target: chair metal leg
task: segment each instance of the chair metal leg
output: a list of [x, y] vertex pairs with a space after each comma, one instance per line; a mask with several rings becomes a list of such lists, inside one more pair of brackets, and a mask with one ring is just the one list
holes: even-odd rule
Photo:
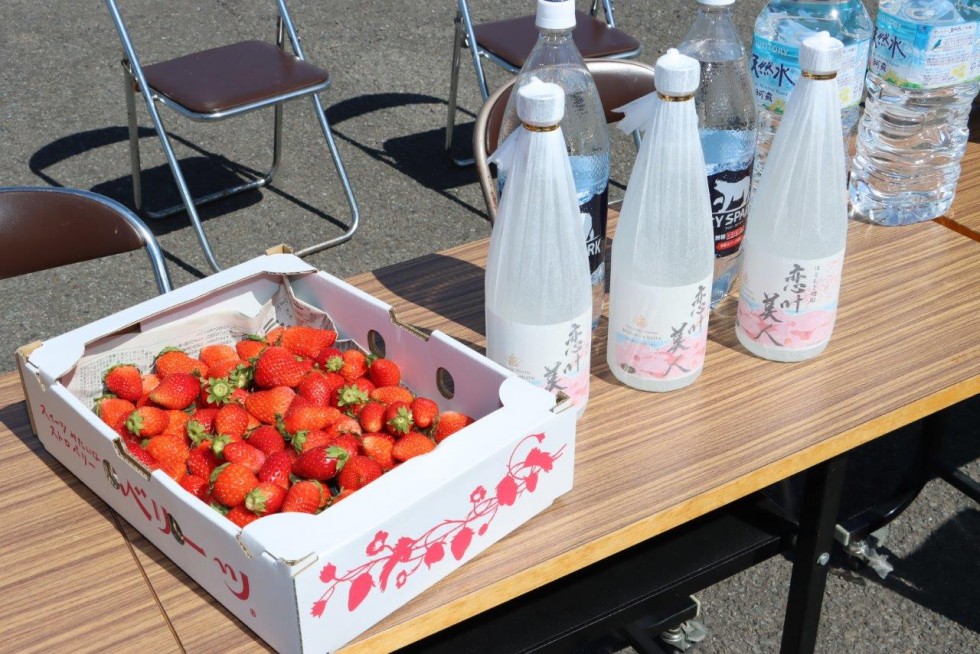
[[298, 256], [302, 257], [340, 244], [350, 240], [358, 228], [359, 224], [359, 209], [347, 174], [339, 153], [321, 101], [317, 94], [312, 94], [312, 98], [316, 115], [318, 119], [333, 162], [344, 191], [351, 213], [351, 220], [350, 225], [345, 233], [332, 239], [315, 244], [294, 252]]
[[[455, 113], [457, 104], [458, 70], [460, 65], [461, 49], [464, 44], [469, 48], [483, 103], [489, 98], [489, 90], [482, 65], [480, 52], [472, 25], [467, 6], [463, 3], [459, 3], [455, 25], [456, 31], [454, 39], [453, 62], [453, 77], [451, 81], [450, 120], [447, 126], [447, 142], [446, 151], [449, 152], [452, 138], [451, 133], [455, 125]], [[476, 161], [472, 158], [452, 158], [453, 163], [459, 167], [471, 167]]]
[[138, 212], [142, 212], [143, 208], [141, 181], [141, 164], [139, 146], [138, 124], [137, 124], [134, 81], [128, 67], [124, 61], [124, 79], [128, 121], [131, 167], [131, 176], [134, 206]]
[[454, 35], [451, 66], [451, 72], [447, 122], [445, 136], [445, 152], [450, 156], [454, 133], [459, 74], [463, 33], [460, 14], [457, 13], [454, 23]]

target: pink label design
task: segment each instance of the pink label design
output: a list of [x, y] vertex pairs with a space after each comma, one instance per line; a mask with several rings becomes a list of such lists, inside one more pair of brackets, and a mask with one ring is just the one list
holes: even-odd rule
[[546, 439], [544, 433], [530, 435], [521, 440], [511, 454], [504, 477], [490, 490], [482, 485], [476, 487], [469, 496], [470, 510], [465, 517], [444, 520], [417, 537], [403, 536], [392, 539], [387, 531], [379, 531], [365, 549], [368, 560], [342, 574], [329, 562], [321, 569], [320, 579], [327, 587], [323, 594], [311, 607], [311, 615], [318, 618], [322, 616], [329, 602], [340, 587], [347, 587], [347, 610], [354, 612], [374, 589], [385, 592], [394, 578], [395, 587], [401, 589], [411, 576], [423, 566], [430, 569], [449, 555], [458, 561], [462, 559], [474, 538], [485, 534], [501, 507], [512, 506], [526, 493], [533, 493], [537, 486], [539, 474], [550, 472], [563, 453], [564, 445], [552, 454], [536, 447]]
[[751, 339], [767, 345], [791, 349], [803, 349], [813, 347], [829, 340], [836, 320], [841, 273], [844, 256], [843, 250], [837, 255], [820, 259], [796, 260], [763, 255], [745, 259], [737, 317], [740, 330]]

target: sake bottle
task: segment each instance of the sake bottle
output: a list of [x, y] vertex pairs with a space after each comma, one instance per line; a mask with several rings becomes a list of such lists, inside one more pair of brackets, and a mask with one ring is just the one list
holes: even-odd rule
[[491, 237], [485, 281], [487, 356], [531, 383], [556, 394], [563, 393], [572, 399], [580, 416], [584, 412], [589, 394], [592, 296], [586, 244], [581, 232], [575, 185], [560, 122], [564, 114], [565, 94], [560, 86], [534, 79], [517, 90], [516, 107], [522, 124], [507, 138], [490, 160], [499, 162], [509, 171]]
[[820, 355], [829, 342], [836, 319], [846, 237], [848, 212], [846, 190], [841, 180], [845, 179], [841, 105], [836, 77], [841, 64], [844, 45], [824, 31], [803, 40], [799, 53], [801, 77], [791, 94], [751, 206], [745, 241], [736, 328], [737, 338], [750, 353], [776, 361], [800, 361]]
[[670, 391], [692, 384], [702, 372], [705, 356], [715, 253], [710, 198], [694, 100], [700, 77], [700, 64], [673, 48], [657, 60], [655, 71], [656, 92], [620, 109], [627, 115], [618, 127], [630, 132], [639, 124], [644, 134], [629, 180], [612, 247], [612, 259], [607, 362], [614, 376], [625, 384], [644, 391]]

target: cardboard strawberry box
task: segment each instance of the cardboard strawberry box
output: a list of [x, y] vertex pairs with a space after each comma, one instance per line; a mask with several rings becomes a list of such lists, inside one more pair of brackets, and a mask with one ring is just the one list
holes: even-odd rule
[[[570, 405], [529, 384], [442, 333], [425, 336], [399, 323], [390, 306], [290, 255], [266, 255], [227, 270], [45, 342], [19, 350], [18, 359], [34, 430], [47, 450], [260, 637], [281, 652], [324, 652], [339, 648], [547, 507], [572, 487], [576, 415]], [[417, 393], [438, 400], [441, 409], [455, 409], [478, 419], [427, 454], [408, 461], [320, 514], [283, 513], [266, 516], [240, 529], [160, 471], [149, 472], [129, 455], [116, 433], [95, 416], [91, 403], [103, 371], [112, 363], [131, 360], [147, 370], [154, 354], [169, 343], [193, 350], [207, 343], [236, 341], [244, 334], [271, 323], [308, 324], [329, 321], [342, 338], [366, 350], [379, 349], [402, 366], [404, 384]]]

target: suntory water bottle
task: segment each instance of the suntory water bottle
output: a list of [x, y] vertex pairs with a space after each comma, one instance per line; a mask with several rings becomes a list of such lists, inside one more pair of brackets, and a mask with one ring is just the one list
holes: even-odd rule
[[847, 231], [848, 213], [846, 196], [840, 102], [836, 76], [841, 64], [844, 45], [824, 31], [804, 40], [800, 50], [800, 78], [791, 95], [771, 148], [769, 159], [752, 202], [745, 239], [736, 327], [737, 338], [749, 352], [774, 361], [799, 361], [819, 355], [828, 345], [835, 323]]
[[634, 111], [645, 112], [648, 117], [641, 128], [644, 134], [629, 180], [613, 244], [607, 352], [607, 363], [614, 376], [626, 385], [646, 391], [670, 391], [692, 384], [702, 372], [706, 349], [715, 248], [711, 223], [711, 208], [694, 98], [699, 83], [699, 62], [672, 49], [658, 59], [655, 69], [656, 92], [626, 105], [623, 129], [631, 132]]
[[[593, 330], [598, 324], [605, 298], [605, 255], [610, 147], [608, 127], [596, 86], [572, 38], [572, 32], [576, 23], [574, 0], [538, 0], [536, 18], [540, 36], [515, 82], [515, 91], [534, 78], [559, 85], [565, 93], [565, 115], [562, 121], [562, 128], [573, 174], [579, 207], [577, 223], [587, 244], [592, 288], [592, 302], [591, 325]], [[512, 93], [502, 121], [500, 136], [501, 141], [520, 125], [515, 105], [516, 93]], [[498, 165], [498, 183], [503, 186], [509, 173]]]
[[552, 392], [568, 394], [574, 402], [580, 416], [585, 409], [589, 394], [592, 298], [586, 246], [577, 218], [578, 206], [572, 172], [560, 124], [563, 117], [565, 94], [559, 86], [533, 79], [515, 92], [517, 113], [522, 123], [501, 145], [490, 160], [500, 162], [509, 172], [491, 237], [485, 281], [487, 356], [531, 383]]

